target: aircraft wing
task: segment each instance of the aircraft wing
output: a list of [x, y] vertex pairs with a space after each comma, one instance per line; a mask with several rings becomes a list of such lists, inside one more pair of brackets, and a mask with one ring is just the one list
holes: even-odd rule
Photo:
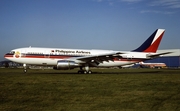
[[151, 58], [161, 57], [159, 56], [172, 53], [174, 52], [162, 52], [164, 53], [160, 53], [149, 55], [147, 56]]
[[79, 57], [75, 59], [78, 60], [86, 62], [91, 62], [102, 63], [104, 61], [108, 61], [106, 62], [110, 61], [113, 61], [115, 57], [116, 58], [118, 58], [118, 59], [123, 57], [119, 54], [123, 54], [125, 53], [117, 52], [113, 52], [115, 53], [110, 53], [99, 55], [93, 56]]

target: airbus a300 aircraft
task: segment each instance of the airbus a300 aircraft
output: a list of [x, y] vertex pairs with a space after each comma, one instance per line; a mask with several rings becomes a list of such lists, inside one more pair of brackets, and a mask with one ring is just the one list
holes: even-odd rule
[[127, 65], [147, 60], [152, 59], [161, 55], [169, 53], [170, 52], [160, 53], [156, 53], [157, 50], [164, 33], [165, 29], [157, 29], [141, 46], [134, 50], [130, 51], [123, 51], [103, 50], [92, 50], [74, 49], [54, 48], [40, 48], [34, 47], [20, 48], [12, 50], [10, 53], [5, 54], [5, 58], [12, 61], [19, 63], [23, 63], [25, 73], [27, 71], [26, 64], [31, 65], [36, 65], [53, 66], [55, 70], [56, 69], [72, 69], [78, 67], [81, 69], [77, 72], [80, 73], [92, 73], [92, 71], [88, 69], [90, 68], [88, 67], [110, 67]]

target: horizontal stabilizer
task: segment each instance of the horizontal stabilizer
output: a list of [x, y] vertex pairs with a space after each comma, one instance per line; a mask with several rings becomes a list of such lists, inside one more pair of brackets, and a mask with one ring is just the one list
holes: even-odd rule
[[163, 52], [165, 53], [160, 53], [149, 55], [148, 56], [148, 57], [152, 58], [161, 57], [159, 56], [164, 55], [169, 54], [174, 52]]

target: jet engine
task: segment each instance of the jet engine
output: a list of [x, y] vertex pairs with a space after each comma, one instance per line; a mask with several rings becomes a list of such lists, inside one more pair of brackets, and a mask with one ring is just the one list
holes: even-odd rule
[[74, 69], [74, 68], [79, 66], [79, 64], [73, 61], [64, 60], [60, 60], [57, 62], [57, 66], [53, 67], [53, 69], [59, 70], [63, 70]]

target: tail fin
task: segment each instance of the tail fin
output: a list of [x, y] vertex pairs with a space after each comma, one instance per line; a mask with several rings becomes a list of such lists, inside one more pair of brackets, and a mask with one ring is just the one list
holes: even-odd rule
[[136, 49], [132, 51], [135, 52], [154, 52], [155, 53], [156, 52], [158, 48], [162, 38], [165, 31], [165, 29], [157, 29], [143, 44], [139, 47]]

